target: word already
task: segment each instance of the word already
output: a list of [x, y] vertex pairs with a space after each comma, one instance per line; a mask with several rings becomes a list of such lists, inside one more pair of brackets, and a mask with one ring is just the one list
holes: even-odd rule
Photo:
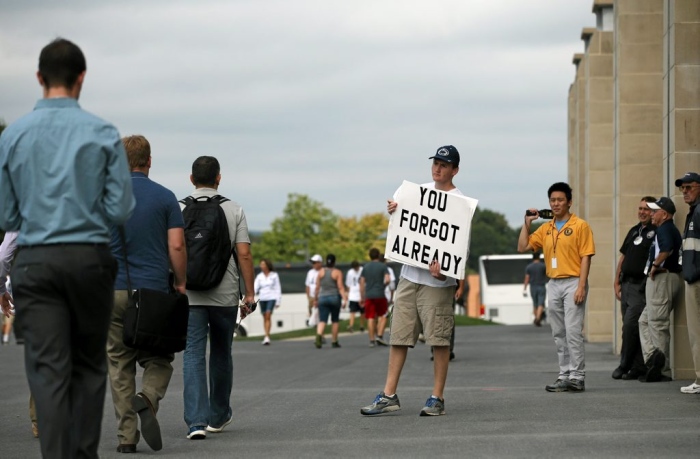
[[437, 248], [434, 249], [427, 245], [416, 241], [409, 242], [407, 238], [397, 234], [392, 247], [392, 252], [412, 259], [425, 265], [429, 265], [434, 260], [438, 260], [442, 271], [450, 272], [457, 276], [458, 270], [462, 257], [444, 251], [442, 252]]

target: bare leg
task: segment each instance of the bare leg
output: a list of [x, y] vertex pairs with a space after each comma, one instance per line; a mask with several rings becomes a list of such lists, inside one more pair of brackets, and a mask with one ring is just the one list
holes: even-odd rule
[[265, 312], [264, 317], [264, 328], [265, 336], [268, 337], [270, 336], [271, 324], [271, 312]]
[[375, 333], [376, 319], [367, 319], [368, 327], [368, 332], [370, 342], [375, 340]]
[[405, 362], [408, 350], [408, 346], [403, 346], [391, 345], [390, 350], [387, 377], [384, 389], [384, 394], [392, 395], [396, 393], [396, 391], [403, 366]]
[[377, 332], [377, 336], [383, 336], [385, 328], [386, 328], [387, 318], [386, 316], [382, 316], [378, 318]]
[[350, 312], [349, 323], [349, 328], [353, 328], [354, 324], [355, 317], [355, 313], [354, 312]]
[[332, 324], [332, 342], [338, 342], [338, 336], [339, 326], [339, 322], [335, 322], [333, 323]]
[[362, 328], [366, 328], [367, 326], [365, 317], [364, 313], [360, 313], [360, 320], [359, 318], [360, 323], [360, 327]]
[[325, 329], [326, 323], [321, 321], [317, 324], [317, 335], [319, 335], [323, 336]]
[[446, 381], [447, 374], [449, 363], [449, 355], [450, 353], [449, 346], [433, 346], [434, 364], [434, 386], [432, 395], [442, 398]]

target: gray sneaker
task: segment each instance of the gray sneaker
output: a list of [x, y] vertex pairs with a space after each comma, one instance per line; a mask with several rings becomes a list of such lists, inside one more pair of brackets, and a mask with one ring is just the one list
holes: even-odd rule
[[425, 405], [420, 412], [420, 416], [436, 416], [445, 414], [445, 409], [444, 400], [436, 397], [432, 396], [427, 399]]
[[567, 385], [568, 380], [561, 379], [557, 379], [554, 383], [550, 385], [546, 385], [545, 389], [549, 392], [564, 392], [569, 390], [569, 388], [568, 383]]
[[585, 384], [584, 380], [580, 379], [569, 379], [566, 383], [568, 390], [574, 392], [581, 392], [585, 391]]
[[400, 403], [397, 394], [391, 397], [386, 396], [384, 392], [380, 392], [376, 397], [371, 405], [361, 408], [361, 415], [376, 415], [400, 410]]

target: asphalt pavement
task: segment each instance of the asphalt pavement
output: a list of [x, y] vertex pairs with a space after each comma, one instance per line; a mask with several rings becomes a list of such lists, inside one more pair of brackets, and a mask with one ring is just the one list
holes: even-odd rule
[[[388, 348], [369, 348], [367, 335], [358, 333], [341, 335], [341, 349], [315, 349], [311, 340], [275, 341], [268, 347], [256, 342], [234, 342], [233, 423], [220, 434], [209, 434], [206, 440], [186, 440], [187, 429], [182, 418], [182, 354], [175, 357], [175, 372], [158, 416], [165, 446], [158, 452], [151, 451], [142, 439], [138, 447], [138, 455], [177, 458], [207, 457], [284, 458], [358, 457], [401, 458], [451, 457], [470, 458], [696, 458], [700, 456], [700, 395], [682, 395], [678, 389], [690, 381], [655, 383], [615, 380], [610, 376], [618, 361], [609, 344], [586, 344], [586, 391], [582, 393], [547, 393], [543, 387], [557, 378], [557, 361], [549, 327], [519, 326], [457, 327], [455, 359], [450, 365], [446, 391], [446, 416], [418, 417], [419, 412], [432, 389], [432, 365], [429, 347], [420, 344], [410, 351], [398, 389], [402, 409], [395, 413], [374, 417], [361, 416], [359, 408], [370, 403], [383, 386], [388, 358]], [[22, 345], [0, 346], [0, 459], [40, 457], [38, 440], [32, 437], [27, 412], [28, 390], [24, 373]], [[124, 457], [116, 452], [115, 418], [108, 389], [103, 419], [100, 456], [104, 458]]]

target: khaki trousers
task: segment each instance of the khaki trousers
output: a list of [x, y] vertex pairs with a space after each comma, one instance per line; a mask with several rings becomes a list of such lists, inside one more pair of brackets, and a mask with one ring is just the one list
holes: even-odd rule
[[646, 306], [639, 318], [639, 329], [643, 355], [646, 364], [656, 348], [666, 356], [666, 362], [661, 374], [671, 377], [670, 360], [670, 313], [677, 307], [681, 297], [681, 281], [678, 273], [660, 273], [655, 275], [654, 279], [647, 278], [645, 294], [646, 298]]
[[111, 389], [117, 423], [117, 434], [120, 444], [137, 444], [141, 435], [138, 430], [137, 417], [131, 406], [131, 401], [136, 393], [136, 362], [143, 368], [141, 393], [147, 396], [157, 412], [159, 407], [159, 401], [164, 398], [173, 372], [172, 363], [175, 354], [157, 355], [147, 351], [135, 350], [124, 345], [122, 337], [123, 329], [122, 318], [128, 303], [127, 290], [116, 290], [114, 308], [112, 313], [107, 344], [108, 368]]
[[687, 321], [687, 327], [696, 376], [695, 384], [700, 383], [700, 282], [696, 282], [691, 284], [686, 283], [685, 297], [685, 301]]

